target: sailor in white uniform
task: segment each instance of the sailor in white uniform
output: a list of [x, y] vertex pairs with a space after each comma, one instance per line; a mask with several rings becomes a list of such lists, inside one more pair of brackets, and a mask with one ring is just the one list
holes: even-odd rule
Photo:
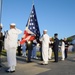
[[43, 35], [40, 40], [42, 43], [42, 51], [43, 63], [44, 65], [48, 64], [48, 52], [50, 41], [49, 35], [47, 34], [47, 30], [44, 30], [43, 33]]
[[16, 53], [17, 45], [18, 35], [22, 33], [22, 31], [18, 29], [17, 29], [15, 25], [17, 25], [15, 23], [11, 23], [10, 26], [10, 31], [9, 29], [5, 37], [4, 44], [5, 49], [7, 52], [7, 58], [9, 69], [5, 71], [8, 72], [15, 72], [16, 60]]

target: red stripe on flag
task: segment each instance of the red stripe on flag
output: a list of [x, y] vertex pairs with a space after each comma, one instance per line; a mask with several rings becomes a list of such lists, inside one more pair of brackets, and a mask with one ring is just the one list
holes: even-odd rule
[[35, 39], [35, 36], [33, 36], [30, 34], [25, 30], [24, 33], [24, 37], [22, 37], [22, 41], [21, 39], [20, 44], [23, 44], [27, 41], [31, 41]]

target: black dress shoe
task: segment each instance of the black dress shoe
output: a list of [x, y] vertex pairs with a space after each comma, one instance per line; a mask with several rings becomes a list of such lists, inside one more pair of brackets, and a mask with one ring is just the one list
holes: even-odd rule
[[31, 63], [33, 61], [27, 61], [27, 63]]
[[2, 67], [1, 64], [0, 67]]
[[6, 70], [7, 73], [11, 73], [15, 72], [15, 70], [11, 71]]
[[10, 72], [12, 73], [16, 71], [14, 70], [12, 71]]

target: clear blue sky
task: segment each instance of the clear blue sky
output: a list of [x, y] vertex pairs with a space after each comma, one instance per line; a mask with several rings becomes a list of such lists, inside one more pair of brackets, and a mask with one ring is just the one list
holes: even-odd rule
[[[59, 37], [58, 35], [59, 39], [66, 37], [68, 37], [72, 35], [75, 35], [75, 0], [34, 0], [34, 3], [37, 16], [39, 26], [41, 34], [43, 33], [41, 32], [45, 29], [49, 30], [48, 31], [49, 36], [53, 37], [54, 33], [58, 33]], [[29, 17], [31, 11], [33, 0], [3, 0], [2, 11], [2, 23], [4, 27], [3, 26], [3, 31], [6, 30], [10, 29], [9, 28], [9, 24], [13, 22], [16, 23], [17, 28], [21, 29], [23, 32], [26, 26], [27, 21]], [[19, 37], [20, 38], [22, 35], [19, 36]]]

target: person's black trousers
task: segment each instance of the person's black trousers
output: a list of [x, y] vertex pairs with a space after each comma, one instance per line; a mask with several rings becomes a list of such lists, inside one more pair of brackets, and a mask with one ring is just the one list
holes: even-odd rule
[[18, 50], [18, 56], [21, 56], [21, 46], [18, 46], [17, 52]]
[[65, 49], [65, 60], [67, 57], [68, 50], [66, 49]]
[[28, 62], [31, 62], [31, 58], [32, 50], [28, 50]]
[[58, 50], [54, 50], [54, 54], [55, 62], [58, 62]]

